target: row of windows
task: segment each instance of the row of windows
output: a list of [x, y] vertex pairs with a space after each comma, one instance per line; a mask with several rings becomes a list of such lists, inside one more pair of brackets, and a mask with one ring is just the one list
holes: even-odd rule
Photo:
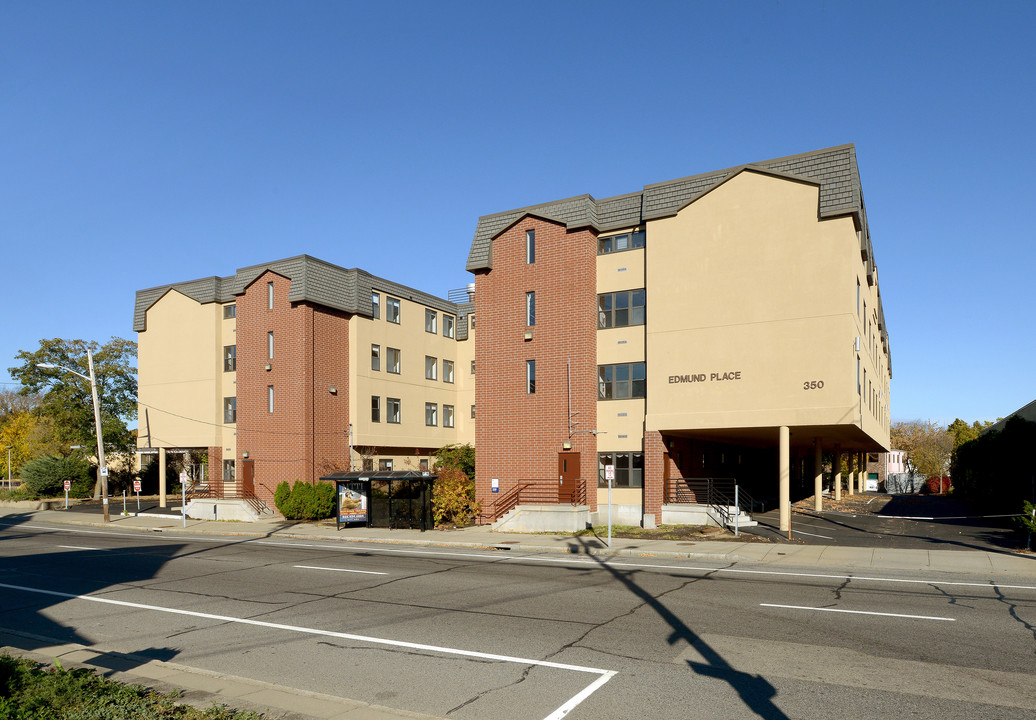
[[[386, 346], [385, 357], [386, 372], [393, 374], [401, 374], [401, 350]], [[438, 368], [438, 359], [431, 356], [425, 356], [425, 373], [426, 379], [437, 380]], [[447, 383], [454, 383], [455, 369], [455, 361], [442, 359], [442, 373], [443, 381]], [[382, 354], [380, 345], [371, 344], [371, 371], [380, 371]], [[472, 372], [474, 372], [474, 365], [472, 361]]]
[[[401, 401], [397, 398], [386, 397], [384, 408], [384, 422], [392, 424], [401, 424]], [[425, 403], [425, 426], [439, 426], [439, 403]], [[447, 404], [442, 404], [442, 428], [455, 428], [455, 406]], [[380, 396], [371, 396], [371, 421], [375, 423], [382, 422], [382, 400]], [[475, 406], [471, 405], [471, 417], [475, 418]]]
[[599, 329], [637, 325], [643, 325], [645, 320], [646, 291], [642, 289], [598, 294], [598, 323]]
[[[401, 323], [400, 299], [386, 295], [386, 321], [397, 324]], [[425, 308], [425, 331], [432, 334], [438, 334], [438, 312], [433, 309]], [[443, 313], [442, 332], [443, 336], [449, 338], [455, 338], [455, 316]], [[372, 313], [372, 319], [381, 319], [381, 294], [373, 291], [371, 295]], [[472, 326], [475, 320], [472, 316]]]
[[[646, 398], [646, 362], [636, 362], [598, 366], [599, 376], [599, 400]], [[536, 394], [536, 361], [529, 358], [526, 362], [526, 394]]]
[[[643, 230], [639, 232], [627, 233], [604, 237], [598, 239], [598, 254], [600, 255], [629, 250], [644, 248], [646, 243], [646, 234]], [[534, 229], [528, 229], [525, 236], [526, 264], [534, 264], [536, 256], [536, 238]]]
[[642, 452], [611, 452], [598, 454], [599, 478], [598, 487], [608, 487], [606, 476], [606, 467], [610, 465], [614, 467], [614, 478], [611, 483], [612, 487], [642, 487], [643, 483], [644, 463], [644, 456]]

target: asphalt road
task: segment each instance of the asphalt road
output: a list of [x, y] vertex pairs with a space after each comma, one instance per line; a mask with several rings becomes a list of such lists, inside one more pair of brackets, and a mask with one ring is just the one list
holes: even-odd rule
[[30, 523], [0, 527], [0, 627], [20, 633], [28, 647], [76, 642], [449, 718], [642, 718], [646, 717], [803, 718], [1032, 718], [1036, 708], [1036, 577], [990, 583], [989, 577], [949, 574], [911, 578], [880, 572], [861, 579], [843, 571], [719, 565], [676, 560], [528, 554], [363, 544], [151, 535]]

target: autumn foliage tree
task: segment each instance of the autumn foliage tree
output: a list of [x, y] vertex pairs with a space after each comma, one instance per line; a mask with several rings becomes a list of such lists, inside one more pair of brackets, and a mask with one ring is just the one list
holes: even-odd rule
[[478, 513], [480, 506], [475, 497], [474, 470], [475, 472], [474, 449], [469, 443], [464, 445], [448, 445], [436, 451], [434, 469], [437, 475], [433, 490], [433, 512], [436, 525], [445, 524], [463, 525], [469, 523]]
[[890, 431], [892, 447], [905, 451], [909, 462], [914, 470], [928, 478], [941, 478], [947, 474], [954, 443], [954, 436], [950, 431], [930, 421], [915, 420], [905, 422], [901, 421], [892, 424]]

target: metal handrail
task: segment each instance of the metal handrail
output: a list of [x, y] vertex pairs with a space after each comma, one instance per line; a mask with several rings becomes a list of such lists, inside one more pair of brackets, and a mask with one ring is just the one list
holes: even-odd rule
[[[491, 505], [483, 509], [478, 515], [479, 522], [493, 522], [520, 504], [560, 504], [558, 485], [553, 479], [547, 480], [524, 480], [519, 482]], [[576, 482], [576, 487], [572, 502], [573, 505], [586, 505], [587, 485], [585, 480], [579, 478]]]
[[749, 514], [754, 511], [755, 501], [753, 497], [738, 485], [736, 478], [674, 478], [667, 483], [665, 502], [670, 503], [694, 503], [707, 505], [717, 512], [725, 525], [734, 518], [731, 507]]

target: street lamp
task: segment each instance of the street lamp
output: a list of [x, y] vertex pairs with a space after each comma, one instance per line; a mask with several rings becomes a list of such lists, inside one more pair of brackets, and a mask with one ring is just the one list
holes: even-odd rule
[[45, 369], [56, 369], [71, 373], [90, 382], [97, 439], [98, 453], [98, 476], [100, 481], [103, 509], [103, 522], [110, 522], [107, 485], [107, 468], [105, 458], [99, 406], [93, 360], [91, 350], [87, 347], [89, 377], [75, 370], [50, 363], [38, 363], [37, 367]]

